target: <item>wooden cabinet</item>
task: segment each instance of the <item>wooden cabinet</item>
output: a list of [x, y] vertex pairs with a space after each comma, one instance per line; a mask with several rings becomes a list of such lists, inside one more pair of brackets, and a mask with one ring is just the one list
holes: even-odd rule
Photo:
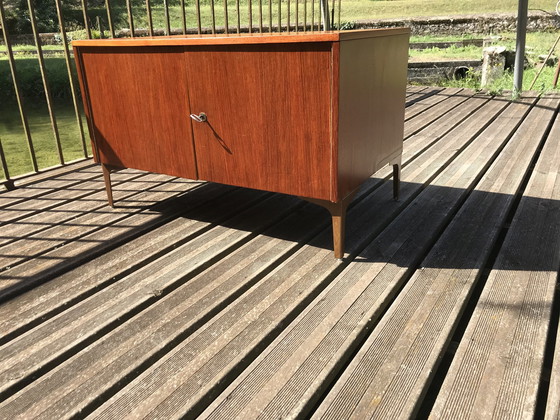
[[398, 179], [402, 146], [409, 29], [396, 29], [286, 34], [227, 35], [74, 41], [75, 56], [96, 160], [103, 165], [111, 205], [109, 170], [128, 167], [184, 177], [296, 195], [327, 207], [332, 212], [336, 257], [342, 257], [345, 212], [348, 204], [361, 183], [384, 165], [393, 164]]

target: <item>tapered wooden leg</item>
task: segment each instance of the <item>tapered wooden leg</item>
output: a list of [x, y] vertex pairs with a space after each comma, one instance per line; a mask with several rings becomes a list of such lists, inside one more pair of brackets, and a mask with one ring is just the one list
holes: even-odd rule
[[110, 174], [110, 170], [108, 166], [104, 164], [102, 164], [101, 163], [104, 180], [106, 192], [107, 193], [108, 201], [109, 206], [114, 207], [113, 200], [113, 196], [111, 183]]
[[400, 187], [401, 167], [401, 161], [399, 158], [398, 162], [395, 162], [391, 165], [393, 165], [393, 192], [394, 200], [397, 201], [399, 200]]
[[338, 259], [342, 259], [344, 255], [345, 226], [347, 205], [342, 207], [341, 203], [337, 203], [339, 205], [330, 209], [332, 220], [333, 242], [334, 256]]
[[301, 198], [312, 203], [319, 205], [326, 208], [330, 212], [332, 219], [333, 245], [335, 259], [342, 259], [344, 255], [345, 224], [347, 209], [357, 191], [355, 191], [339, 202], [335, 203], [326, 200], [314, 199], [303, 197]]

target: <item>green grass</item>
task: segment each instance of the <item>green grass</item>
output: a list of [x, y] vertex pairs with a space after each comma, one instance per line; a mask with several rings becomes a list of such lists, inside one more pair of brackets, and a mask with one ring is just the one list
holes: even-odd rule
[[[517, 12], [518, 0], [495, 0], [491, 1], [483, 0], [446, 1], [438, 0], [343, 0], [343, 7], [341, 20], [348, 21], [353, 21], [367, 19], [404, 18], [423, 16], [435, 16], [469, 14], [496, 13]], [[552, 12], [555, 6], [555, 2], [548, 0], [531, 0], [529, 9], [541, 9]]]
[[[397, 18], [406, 19], [412, 17], [491, 13], [517, 13], [518, 0], [495, 0], [490, 2], [485, 0], [465, 0], [460, 2], [436, 0], [342, 0], [341, 22], [354, 22], [362, 20]], [[112, 3], [112, 10], [115, 28], [128, 28], [127, 10], [124, 1], [117, 0]], [[142, 1], [133, 6], [134, 28], [148, 28], [146, 7]], [[159, 1], [152, 1], [152, 11], [154, 27], [159, 28], [165, 28], [165, 17], [163, 4]], [[181, 10], [177, 0], [169, 9], [171, 28], [181, 28]], [[188, 28], [196, 28], [196, 9], [193, 0], [186, 0], [186, 19]], [[203, 27], [211, 27], [212, 21], [212, 14], [209, 1], [201, 1], [201, 18]], [[215, 0], [215, 26], [223, 26], [225, 21], [224, 16], [224, 1]], [[531, 0], [530, 9], [540, 9], [552, 12], [555, 6], [554, 2], [550, 0]], [[229, 16], [228, 22], [230, 28], [235, 28], [237, 24], [236, 15], [236, 0], [227, 0]], [[308, 22], [311, 22], [311, 0], [299, 0], [299, 21], [303, 23], [304, 5], [307, 4]], [[240, 8], [241, 26], [248, 24], [248, 13], [247, 0], [242, 0]], [[252, 0], [253, 25], [258, 26], [260, 10], [259, 0]], [[269, 21], [269, 0], [262, 0], [263, 21], [266, 29]], [[99, 9], [91, 8], [91, 13], [101, 17], [105, 31], [108, 27], [105, 9]], [[278, 21], [278, 0], [272, 0], [272, 19], [275, 26]], [[286, 26], [288, 13], [288, 1], [282, 0], [282, 24]], [[290, 21], [292, 26], [296, 20], [295, 10], [296, 0], [290, 0]], [[319, 2], [315, 0], [315, 22], [319, 21]], [[336, 1], [337, 8], [340, 0], [332, 0], [331, 5]]]
[[[342, 0], [341, 21], [351, 23], [360, 20], [467, 14], [517, 12], [517, 0], [496, 0], [492, 2], [480, 0], [468, 0], [461, 2], [449, 2], [430, 0]], [[19, 83], [25, 99], [25, 106], [39, 166], [43, 168], [58, 164], [55, 142], [45, 102], [42, 83], [36, 57], [18, 55], [16, 62]], [[13, 91], [11, 76], [6, 56], [0, 55], [0, 137], [12, 176], [30, 172], [32, 167]], [[55, 111], [65, 159], [70, 160], [83, 157], [80, 136], [71, 100], [65, 61], [62, 56], [45, 57], [48, 79], [52, 94], [56, 99]], [[481, 47], [453, 47], [448, 49], [412, 50], [411, 57], [418, 60], [481, 59], [482, 51]], [[532, 58], [547, 53], [556, 38], [557, 33], [528, 33], [527, 38], [527, 50]], [[114, 25], [117, 30], [128, 27], [127, 13], [124, 0], [111, 1]], [[478, 34], [468, 34], [458, 37], [436, 35], [412, 37], [411, 42], [447, 41], [483, 37]], [[144, 1], [133, 1], [135, 28], [147, 28], [147, 16]], [[165, 24], [163, 2], [159, 0], [151, 0], [154, 28], [163, 28]], [[549, 90], [555, 68], [550, 67], [545, 69], [533, 89], [543, 91]], [[467, 79], [460, 81], [441, 81], [443, 86], [479, 87], [479, 76], [473, 72]], [[511, 74], [507, 74], [487, 89], [493, 93], [510, 90], [513, 84]], [[172, 28], [181, 28], [181, 14], [178, 0], [171, 0], [170, 17]], [[197, 27], [194, 0], [186, 0], [186, 11], [187, 27], [192, 29]], [[212, 15], [208, 0], [201, 0], [202, 27], [211, 27]], [[237, 26], [236, 13], [236, 0], [228, 0], [229, 26], [233, 32]], [[224, 26], [224, 14], [223, 1], [215, 0], [215, 23], [217, 27]], [[550, 0], [531, 0], [530, 9], [553, 10], [555, 2]], [[101, 17], [106, 36], [109, 36], [105, 9], [90, 7], [91, 14]], [[260, 18], [259, 0], [252, 0], [253, 25], [257, 26]], [[263, 25], [266, 31], [269, 21], [268, 0], [262, 0]], [[513, 48], [515, 43], [515, 34], [503, 34], [500, 44]], [[240, 25], [248, 25], [247, 0], [242, 0]], [[70, 39], [85, 39], [85, 30], [76, 27], [68, 33]], [[524, 90], [528, 89], [536, 70], [528, 69], [524, 78]], [[278, 24], [278, 0], [273, 0], [272, 15], [273, 26]], [[14, 51], [34, 52], [37, 48], [29, 45], [16, 45]], [[282, 24], [286, 25], [288, 12], [287, 1], [283, 0], [282, 5]], [[291, 0], [290, 24], [295, 24], [295, 0]], [[307, 0], [307, 21], [311, 22], [311, 0]], [[303, 22], [304, 5], [299, 1], [299, 21]], [[318, 0], [315, 0], [315, 23], [319, 18]], [[63, 47], [57, 46], [43, 46], [43, 50], [55, 50]], [[0, 46], [0, 51], [6, 51], [5, 46]], [[90, 147], [86, 132], [86, 144]], [[96, 38], [100, 34], [94, 31]], [[83, 125], [87, 132], [85, 121]]]
[[[457, 87], [468, 88], [480, 90], [480, 73], [472, 71], [464, 80], [443, 80], [438, 85], [445, 87]], [[511, 91], [513, 87], [513, 73], [507, 70], [502, 78], [493, 82], [483, 89], [490, 94], [501, 94], [504, 92]], [[555, 71], [555, 67], [545, 67], [531, 90], [544, 93], [551, 91], [551, 82]], [[528, 91], [531, 84], [538, 70], [535, 68], [525, 70], [522, 87], [522, 91]]]
[[[35, 45], [13, 45], [12, 50], [16, 52], [33, 52], [37, 51], [37, 49]], [[42, 50], [47, 51], [58, 51], [63, 49], [63, 45], [42, 45]], [[0, 52], [4, 52], [7, 51], [7, 47], [4, 45], [0, 45]]]
[[[426, 61], [452, 59], [478, 59], [482, 58], [482, 47], [472, 46], [460, 47], [452, 46], [448, 48], [432, 48], [421, 50], [410, 50], [410, 57]], [[538, 55], [547, 55], [559, 34], [553, 33], [540, 32], [538, 33], [528, 33], [526, 40], [526, 52], [530, 60], [536, 61]], [[485, 38], [481, 35], [475, 36], [471, 35], [468, 37], [444, 36], [430, 37], [411, 37], [411, 43], [418, 42], [445, 42], [460, 41], [466, 39]], [[493, 36], [495, 45], [502, 45], [511, 50], [515, 50], [516, 35], [513, 33], [504, 33]], [[560, 50], [560, 44], [556, 50], [558, 54]]]
[[[17, 56], [15, 62], [17, 80], [23, 95], [27, 97], [40, 97], [44, 96], [44, 89], [37, 57], [23, 56]], [[71, 90], [69, 84], [66, 62], [63, 57], [58, 56], [56, 57], [45, 57], [45, 61], [46, 75], [52, 96], [58, 98], [71, 97]], [[14, 94], [12, 76], [8, 60], [6, 56], [0, 58], [0, 98], [11, 98]], [[75, 80], [75, 73], [74, 62], [72, 60], [71, 65]]]
[[[55, 140], [46, 103], [38, 61], [36, 57], [17, 57], [15, 61], [18, 82], [23, 99], [24, 109], [27, 117], [39, 167], [43, 168], [59, 164]], [[7, 161], [11, 177], [30, 172], [33, 170], [26, 140], [15, 96], [8, 59], [4, 56], [0, 61], [0, 137]], [[54, 111], [62, 146], [64, 158], [68, 161], [83, 157], [81, 139], [72, 101], [65, 58], [59, 57], [46, 57], [45, 62], [47, 78], [52, 96], [54, 100]], [[85, 118], [82, 125], [86, 131], [86, 144], [89, 148]], [[0, 179], [6, 176], [0, 168]]]
[[[11, 176], [15, 176], [28, 173], [33, 171], [29, 152], [17, 104], [14, 98], [3, 98], [0, 102], [0, 137]], [[38, 164], [41, 169], [59, 164], [55, 140], [45, 100], [34, 98], [24, 98], [24, 108], [26, 113]], [[56, 119], [65, 161], [69, 161], [83, 157], [81, 138], [72, 102], [68, 99], [59, 99], [55, 101], [54, 112]], [[85, 119], [82, 117], [88, 151], [91, 152]], [[0, 179], [6, 177], [0, 167]]]
[[482, 54], [482, 48], [474, 46], [461, 47], [452, 46], [448, 48], [437, 48], [437, 47], [420, 50], [410, 50], [409, 57], [415, 60], [426, 61], [460, 60], [476, 60], [481, 58]]
[[[528, 33], [526, 40], [526, 53], [530, 67], [524, 71], [523, 90], [528, 90], [538, 70], [536, 67], [539, 55], [547, 55], [559, 34], [554, 33], [544, 33]], [[482, 48], [471, 46], [466, 47], [451, 47], [447, 49], [433, 48], [422, 50], [410, 50], [410, 58], [416, 61], [438, 61], [458, 59], [473, 60], [482, 59]], [[441, 80], [438, 85], [451, 87], [464, 87], [476, 89], [480, 89], [480, 74], [474, 71], [464, 80]], [[551, 91], [555, 68], [549, 66], [544, 69], [531, 89], [542, 93]], [[488, 92], [495, 93], [511, 90], [513, 86], [513, 76], [511, 72], [506, 72], [503, 77], [485, 88]], [[513, 51], [515, 47], [515, 34], [511, 33], [496, 34], [495, 45], [502, 45]], [[447, 36], [439, 36], [435, 37], [412, 37], [410, 42], [421, 42], [452, 41], [461, 40], [461, 37]], [[556, 49], [556, 54], [560, 56], [560, 44]], [[560, 89], [558, 85], [556, 91]]]

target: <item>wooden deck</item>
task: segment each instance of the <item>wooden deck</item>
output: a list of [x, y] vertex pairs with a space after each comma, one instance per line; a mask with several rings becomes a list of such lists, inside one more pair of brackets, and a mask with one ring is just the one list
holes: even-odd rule
[[107, 207], [100, 168], [88, 161], [26, 180], [17, 190], [0, 193], [0, 418], [186, 418], [231, 419], [274, 418], [377, 419], [560, 418], [560, 351], [558, 291], [560, 250], [560, 96], [526, 97], [516, 102], [483, 96], [467, 90], [409, 87], [407, 101], [401, 199], [393, 202], [389, 167], [375, 175], [364, 185], [349, 211], [345, 259], [333, 258], [329, 215], [324, 209], [293, 197], [126, 170], [114, 175], [115, 210]]

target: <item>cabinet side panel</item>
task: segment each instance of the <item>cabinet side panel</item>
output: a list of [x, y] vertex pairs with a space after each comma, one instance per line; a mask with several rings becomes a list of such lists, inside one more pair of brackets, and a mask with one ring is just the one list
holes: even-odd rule
[[368, 177], [402, 153], [408, 53], [408, 33], [392, 36], [385, 36], [341, 42], [340, 47], [338, 155], [338, 189], [340, 197], [344, 197], [359, 186]]
[[331, 139], [330, 101], [332, 77], [331, 72], [331, 42], [317, 43], [192, 47], [187, 48], [187, 63], [191, 112], [198, 114], [204, 112], [207, 116], [207, 122], [192, 122], [199, 174], [202, 179], [228, 184], [321, 199], [330, 199]]
[[90, 107], [89, 124], [93, 128], [101, 162], [119, 167], [134, 168], [193, 179], [197, 177], [192, 136], [188, 115], [188, 102], [184, 61], [184, 49], [180, 47], [127, 47], [109, 48], [97, 47], [87, 48], [80, 48], [83, 77], [87, 86]]

